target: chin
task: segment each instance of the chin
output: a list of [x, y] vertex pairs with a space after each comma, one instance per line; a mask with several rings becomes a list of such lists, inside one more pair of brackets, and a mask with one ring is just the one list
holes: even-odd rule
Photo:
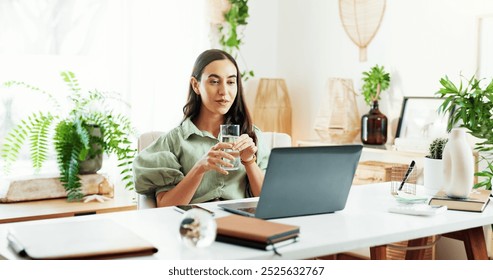
[[227, 114], [231, 108], [232, 107], [227, 107], [229, 108], [219, 108], [218, 107], [217, 112], [223, 115]]

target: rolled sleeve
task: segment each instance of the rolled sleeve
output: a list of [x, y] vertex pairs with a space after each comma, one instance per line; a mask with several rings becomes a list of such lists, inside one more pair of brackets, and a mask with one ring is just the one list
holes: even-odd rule
[[136, 191], [141, 194], [150, 195], [155, 195], [160, 192], [170, 190], [180, 182], [185, 177], [182, 171], [182, 167], [174, 154], [170, 150], [167, 142], [165, 136], [163, 136], [146, 149], [141, 152], [134, 160], [133, 165]]

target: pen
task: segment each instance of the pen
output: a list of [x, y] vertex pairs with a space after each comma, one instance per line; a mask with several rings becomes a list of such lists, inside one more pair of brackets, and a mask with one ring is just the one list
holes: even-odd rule
[[400, 186], [398, 190], [400, 191], [403, 187], [410, 173], [412, 172], [415, 165], [415, 161], [413, 159], [403, 178]]

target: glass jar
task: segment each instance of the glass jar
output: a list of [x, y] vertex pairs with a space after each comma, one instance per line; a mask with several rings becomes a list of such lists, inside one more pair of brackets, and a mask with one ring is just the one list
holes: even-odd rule
[[388, 122], [387, 118], [384, 114], [380, 112], [378, 103], [377, 99], [372, 103], [370, 111], [366, 114], [362, 116], [361, 121], [361, 140], [363, 144], [378, 145], [382, 145], [386, 143], [387, 139], [387, 130]]

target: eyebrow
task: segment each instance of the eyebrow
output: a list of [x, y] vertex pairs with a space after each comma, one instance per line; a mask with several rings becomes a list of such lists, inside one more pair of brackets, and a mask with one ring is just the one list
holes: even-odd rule
[[[211, 78], [211, 77], [220, 79], [221, 77], [219, 75], [215, 74], [211, 74], [207, 77], [210, 78]], [[231, 75], [227, 77], [227, 79], [232, 78], [237, 78], [237, 76], [235, 75]]]

